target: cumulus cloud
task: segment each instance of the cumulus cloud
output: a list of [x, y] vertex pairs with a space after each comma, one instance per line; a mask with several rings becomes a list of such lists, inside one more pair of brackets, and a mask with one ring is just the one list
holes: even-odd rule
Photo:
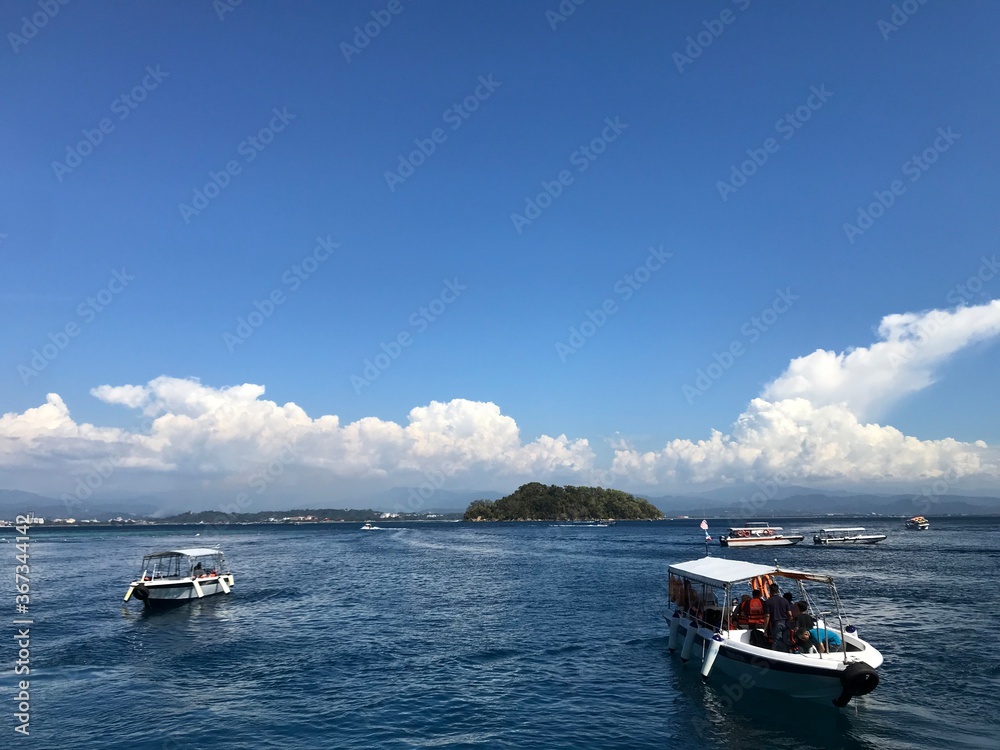
[[301, 468], [314, 470], [330, 478], [393, 478], [431, 471], [456, 479], [471, 474], [492, 477], [534, 478], [560, 472], [575, 472], [590, 467], [594, 457], [587, 440], [545, 436], [524, 443], [515, 420], [502, 414], [497, 404], [458, 399], [412, 408], [404, 425], [370, 416], [342, 426], [336, 414], [311, 418], [295, 403], [278, 404], [264, 398], [264, 387], [253, 383], [215, 389], [196, 380], [161, 376], [144, 385], [98, 386], [90, 392], [99, 400], [140, 411], [145, 417], [143, 429], [131, 431], [75, 423], [59, 395], [50, 394], [44, 406], [0, 417], [0, 465], [40, 468], [58, 455], [70, 455], [85, 468], [87, 458], [115, 456], [116, 465], [168, 471], [191, 478], [244, 476], [262, 464], [280, 459]]
[[855, 482], [906, 482], [943, 477], [1000, 476], [1000, 462], [997, 451], [982, 442], [964, 443], [952, 439], [922, 440], [905, 435], [891, 426], [863, 423], [842, 404], [817, 406], [802, 397], [772, 402], [759, 398], [753, 400], [727, 436], [714, 430], [708, 440], [672, 440], [661, 451], [641, 452], [630, 450], [616, 450], [612, 466], [613, 472], [646, 486], [679, 483], [724, 482], [754, 482], [780, 474], [800, 482], [826, 481]]
[[782, 474], [795, 481], [902, 482], [944, 477], [955, 479], [970, 477], [1000, 478], [1000, 451], [981, 442], [960, 442], [952, 439], [924, 440], [902, 434], [898, 429], [867, 421], [899, 400], [935, 382], [935, 369], [965, 347], [1000, 335], [1000, 300], [983, 305], [885, 316], [878, 329], [879, 340], [870, 346], [839, 353], [823, 350], [792, 360], [785, 372], [764, 388], [761, 398], [754, 398], [728, 434], [713, 430], [708, 440], [672, 440], [660, 451], [641, 452], [625, 448], [616, 450], [612, 466], [614, 473], [648, 486], [677, 482], [752, 482]]
[[616, 438], [611, 466], [595, 466], [595, 455], [587, 439], [545, 435], [525, 441], [515, 420], [493, 403], [457, 399], [414, 407], [401, 423], [370, 416], [344, 425], [336, 414], [311, 417], [298, 404], [269, 401], [261, 384], [210, 387], [192, 378], [158, 377], [143, 385], [101, 385], [90, 391], [98, 400], [134, 411], [137, 425], [132, 430], [77, 423], [58, 394], [49, 394], [43, 405], [0, 417], [0, 469], [48, 477], [81, 476], [102, 460], [114, 464], [117, 478], [128, 478], [133, 492], [149, 486], [202, 489], [210, 495], [219, 489], [243, 489], [262, 465], [277, 461], [290, 484], [302, 478], [314, 503], [328, 500], [339, 486], [413, 486], [434, 475], [453, 487], [510, 487], [523, 481], [570, 481], [648, 491], [698, 483], [752, 482], [779, 475], [798, 482], [912, 482], [934, 478], [1000, 479], [1000, 451], [984, 443], [919, 439], [872, 420], [891, 403], [934, 382], [936, 369], [961, 349], [1000, 334], [1000, 300], [982, 306], [885, 316], [874, 344], [845, 352], [817, 351], [794, 360], [737, 419], [727, 434], [714, 430], [703, 440], [675, 439], [656, 451], [639, 451]]
[[987, 304], [945, 311], [937, 310], [884, 316], [878, 329], [879, 340], [870, 346], [839, 353], [823, 350], [792, 360], [785, 372], [764, 388], [763, 397], [772, 401], [790, 398], [805, 398], [816, 406], [842, 403], [859, 418], [876, 417], [904, 397], [921, 390], [935, 382], [934, 369], [956, 353], [975, 342], [995, 337], [1000, 331], [1000, 299]]

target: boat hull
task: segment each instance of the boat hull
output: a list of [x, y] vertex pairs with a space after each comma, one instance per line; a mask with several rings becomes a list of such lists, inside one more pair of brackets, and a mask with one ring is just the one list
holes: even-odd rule
[[[882, 662], [881, 655], [868, 645], [864, 656], [852, 655], [848, 664], [843, 661], [842, 655], [834, 654], [803, 656], [754, 647], [740, 642], [724, 638], [711, 669], [712, 674], [720, 673], [738, 682], [744, 689], [751, 688], [776, 691], [791, 697], [843, 706], [857, 695], [867, 694], [877, 686], [878, 677], [872, 675]], [[705, 628], [697, 628], [691, 653], [692, 660], [700, 666], [715, 631]], [[869, 677], [863, 686], [853, 683], [856, 670], [863, 670]], [[678, 627], [678, 642], [686, 639], [689, 626], [687, 622]]]
[[[132, 595], [149, 607], [177, 604], [210, 596], [227, 593], [219, 581], [224, 581], [230, 589], [234, 583], [234, 577], [231, 573], [221, 576], [193, 579], [165, 579], [153, 581], [137, 581], [132, 584], [133, 590]], [[200, 597], [194, 584], [196, 580], [201, 591]]]
[[803, 541], [804, 536], [798, 535], [790, 535], [786, 536], [781, 536], [762, 538], [754, 538], [738, 537], [734, 538], [722, 537], [719, 544], [724, 547], [764, 547], [789, 546], [797, 544]]
[[863, 544], [874, 544], [882, 541], [886, 539], [888, 535], [864, 535], [866, 536], [835, 538], [814, 537], [814, 543], [820, 545], [840, 545]]

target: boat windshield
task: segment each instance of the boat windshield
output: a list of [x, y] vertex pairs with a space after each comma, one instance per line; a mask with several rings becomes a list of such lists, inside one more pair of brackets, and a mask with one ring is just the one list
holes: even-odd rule
[[144, 557], [140, 577], [144, 580], [152, 580], [164, 578], [180, 578], [219, 575], [225, 572], [225, 563], [223, 554], [219, 551], [207, 549], [195, 549], [153, 553]]

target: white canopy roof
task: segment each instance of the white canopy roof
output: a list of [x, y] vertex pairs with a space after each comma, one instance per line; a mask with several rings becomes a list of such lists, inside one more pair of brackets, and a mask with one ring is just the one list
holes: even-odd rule
[[820, 530], [820, 533], [849, 532], [864, 532], [866, 528], [862, 527], [834, 527], [830, 528], [825, 528]]
[[709, 557], [676, 564], [669, 566], [669, 572], [694, 581], [719, 586], [747, 581], [763, 575], [780, 576], [802, 580], [807, 580], [825, 583], [834, 583], [829, 576], [782, 569], [772, 565], [764, 565], [735, 560]]
[[192, 557], [222, 554], [220, 550], [208, 548], [189, 548], [185, 549], [175, 550], [152, 553], [147, 556], [190, 556]]
[[774, 566], [756, 564], [742, 561], [709, 557], [705, 557], [700, 559], [668, 566], [670, 573], [676, 574], [692, 580], [715, 585], [720, 585], [745, 581], [764, 575], [773, 575], [776, 571]]

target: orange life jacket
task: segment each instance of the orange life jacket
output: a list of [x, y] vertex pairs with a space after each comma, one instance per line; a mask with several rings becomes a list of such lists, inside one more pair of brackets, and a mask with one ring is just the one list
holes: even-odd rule
[[749, 601], [742, 604], [737, 619], [737, 623], [739, 627], [748, 627], [752, 628], [763, 627], [766, 621], [764, 610], [763, 601], [759, 598], [751, 598]]

